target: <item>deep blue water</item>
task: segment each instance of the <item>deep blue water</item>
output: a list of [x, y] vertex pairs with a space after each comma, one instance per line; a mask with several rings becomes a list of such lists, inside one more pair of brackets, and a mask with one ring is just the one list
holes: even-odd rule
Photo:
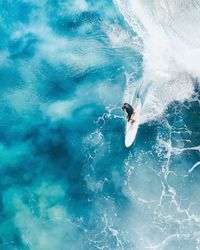
[[[132, 249], [141, 250], [148, 249], [181, 250], [200, 249], [200, 185], [199, 167], [200, 163], [200, 134], [199, 79], [197, 75], [184, 71], [178, 73], [175, 80], [170, 76], [159, 85], [153, 78], [147, 79], [146, 69], [152, 64], [146, 59], [148, 55], [144, 37], [130, 24], [129, 19], [120, 8], [120, 1], [66, 0], [37, 0], [0, 0], [1, 15], [0, 20], [0, 80], [1, 84], [0, 119], [0, 169], [1, 173], [0, 226], [0, 250], [59, 250]], [[139, 128], [135, 144], [127, 149], [124, 145], [124, 136], [125, 124], [121, 106], [128, 96], [129, 88], [137, 89], [143, 81], [141, 93], [144, 105], [142, 122]], [[175, 95], [182, 91], [180, 86], [184, 86], [182, 97]], [[156, 105], [160, 111], [151, 110]], [[184, 85], [179, 85], [179, 76]], [[162, 75], [152, 70], [154, 75]], [[164, 68], [159, 63], [158, 68]]]

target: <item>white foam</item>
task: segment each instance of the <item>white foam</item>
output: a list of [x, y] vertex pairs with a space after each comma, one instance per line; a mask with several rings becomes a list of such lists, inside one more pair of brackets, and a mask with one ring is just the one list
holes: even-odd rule
[[122, 48], [124, 47], [131, 48], [140, 53], [142, 50], [141, 41], [138, 41], [139, 38], [136, 36], [132, 36], [127, 30], [123, 29], [120, 25], [116, 24], [112, 25], [108, 24], [103, 23], [105, 24], [102, 27], [109, 39], [110, 43], [113, 48]]
[[[199, 66], [200, 54], [200, 44], [199, 40], [200, 28], [199, 30], [200, 5], [195, 1], [189, 1], [180, 0], [176, 1], [168, 0], [161, 1], [133, 0], [123, 1], [125, 0], [115, 0], [115, 2], [127, 22], [139, 36], [143, 42], [144, 49], [142, 53], [143, 59], [143, 81], [145, 86], [151, 84], [150, 93], [145, 97], [145, 101], [143, 109], [143, 116], [141, 122], [145, 122], [152, 119], [155, 119], [162, 114], [169, 104], [174, 101], [183, 101], [188, 98], [193, 94], [193, 86], [192, 77], [200, 78], [200, 70]], [[178, 15], [180, 8], [182, 12]]]

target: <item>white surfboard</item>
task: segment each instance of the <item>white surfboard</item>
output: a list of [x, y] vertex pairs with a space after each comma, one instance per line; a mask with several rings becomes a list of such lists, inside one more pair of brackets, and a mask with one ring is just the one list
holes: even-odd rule
[[133, 106], [134, 110], [134, 114], [130, 117], [136, 121], [132, 122], [131, 123], [131, 119], [128, 123], [128, 120], [126, 124], [125, 141], [125, 145], [126, 147], [130, 147], [135, 140], [135, 139], [137, 132], [138, 129], [140, 116], [141, 110], [142, 107], [140, 98], [137, 98]]

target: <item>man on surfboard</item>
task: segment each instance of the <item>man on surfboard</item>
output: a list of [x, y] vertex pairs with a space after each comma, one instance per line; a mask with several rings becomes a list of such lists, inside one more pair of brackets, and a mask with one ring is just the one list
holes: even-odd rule
[[126, 103], [124, 103], [122, 107], [122, 110], [127, 112], [127, 117], [128, 123], [130, 120], [132, 124], [134, 122], [136, 121], [132, 118], [131, 117], [134, 113], [134, 109], [133, 108], [130, 104]]

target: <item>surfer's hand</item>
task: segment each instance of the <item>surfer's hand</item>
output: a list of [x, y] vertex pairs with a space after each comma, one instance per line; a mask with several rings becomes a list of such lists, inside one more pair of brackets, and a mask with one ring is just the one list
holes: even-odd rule
[[134, 123], [136, 121], [133, 119], [131, 119], [131, 123]]

